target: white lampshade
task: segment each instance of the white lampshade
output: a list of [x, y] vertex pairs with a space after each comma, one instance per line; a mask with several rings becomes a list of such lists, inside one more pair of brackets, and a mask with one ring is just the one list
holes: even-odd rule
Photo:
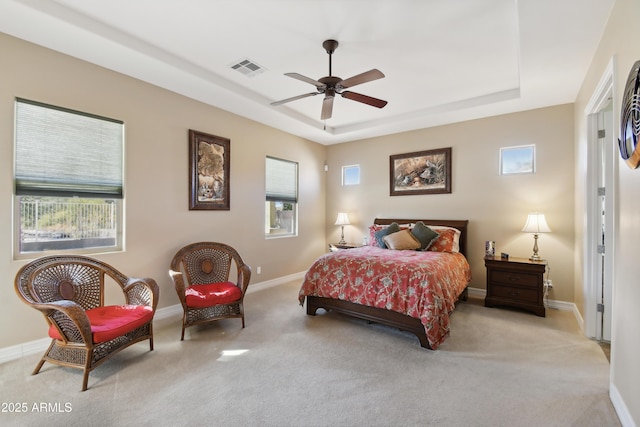
[[341, 212], [340, 214], [339, 212], [336, 220], [335, 225], [350, 225], [350, 222], [347, 213], [345, 213]]
[[533, 233], [534, 241], [533, 254], [529, 259], [533, 261], [542, 261], [538, 253], [538, 233], [551, 232], [551, 230], [546, 221], [544, 214], [535, 212], [537, 213], [529, 213], [525, 225], [522, 230], [524, 232]]
[[544, 214], [535, 212], [536, 213], [529, 213], [525, 224], [522, 230], [524, 232], [538, 234], [536, 233], [552, 232], [546, 221]]

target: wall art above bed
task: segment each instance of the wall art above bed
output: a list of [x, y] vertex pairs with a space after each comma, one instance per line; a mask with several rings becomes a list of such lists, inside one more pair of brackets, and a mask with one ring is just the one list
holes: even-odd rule
[[390, 196], [407, 195], [440, 194], [451, 193], [452, 148], [436, 149], [390, 156]]

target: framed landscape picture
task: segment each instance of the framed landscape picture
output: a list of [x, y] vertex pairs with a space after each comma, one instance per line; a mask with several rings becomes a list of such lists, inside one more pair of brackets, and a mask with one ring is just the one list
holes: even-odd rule
[[440, 194], [451, 193], [452, 157], [452, 149], [450, 147], [439, 149], [422, 151], [390, 156], [390, 196], [407, 195]]
[[230, 210], [230, 139], [208, 134], [189, 129], [189, 156], [190, 160], [189, 169], [190, 178], [189, 199], [189, 210]]

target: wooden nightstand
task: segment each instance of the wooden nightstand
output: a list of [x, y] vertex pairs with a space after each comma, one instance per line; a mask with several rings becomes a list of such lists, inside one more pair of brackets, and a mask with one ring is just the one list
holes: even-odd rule
[[524, 258], [516, 258], [502, 259], [498, 257], [485, 257], [485, 264], [487, 276], [485, 307], [506, 306], [518, 308], [530, 311], [539, 316], [545, 317], [545, 310], [543, 298], [544, 294], [544, 275], [546, 267], [546, 261], [534, 261]]
[[332, 251], [340, 250], [357, 248], [363, 246], [360, 244], [353, 244], [349, 243], [343, 244], [336, 243], [333, 243], [329, 244], [329, 250]]

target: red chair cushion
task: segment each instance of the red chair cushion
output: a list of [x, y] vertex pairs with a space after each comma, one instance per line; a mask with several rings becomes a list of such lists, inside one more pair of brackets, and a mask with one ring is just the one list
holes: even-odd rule
[[221, 283], [202, 284], [190, 286], [186, 291], [186, 303], [188, 307], [200, 308], [214, 306], [214, 305], [231, 303], [240, 300], [242, 296], [242, 291], [236, 285], [231, 282], [219, 282]]
[[[152, 320], [154, 313], [152, 308], [148, 306], [130, 305], [124, 305], [120, 306], [104, 306], [93, 309], [87, 310], [86, 313], [89, 319], [94, 343], [99, 343], [108, 341], [123, 335], [144, 325]], [[49, 334], [50, 338], [61, 340], [62, 336], [54, 325], [50, 325]]]

